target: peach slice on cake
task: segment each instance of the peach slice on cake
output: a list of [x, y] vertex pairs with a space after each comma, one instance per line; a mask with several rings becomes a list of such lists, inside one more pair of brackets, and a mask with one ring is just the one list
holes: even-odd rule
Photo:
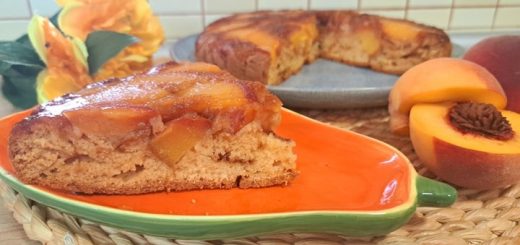
[[520, 137], [518, 133], [520, 129], [520, 115], [514, 112], [496, 109], [492, 104], [465, 102], [459, 103], [427, 104], [416, 104], [410, 111], [410, 135], [416, 153], [429, 169], [444, 180], [460, 186], [479, 189], [497, 188], [516, 183], [520, 180]]
[[439, 58], [424, 62], [412, 68], [406, 72], [398, 79], [391, 92], [389, 98], [390, 127], [393, 132], [400, 135], [409, 135], [408, 120], [408, 116], [411, 109], [415, 104], [424, 103], [434, 103], [452, 101], [471, 101], [491, 104], [500, 109], [506, 106], [507, 100], [504, 91], [496, 79], [487, 70], [480, 66], [471, 62], [463, 60], [451, 58]]
[[151, 150], [156, 156], [169, 165], [172, 166], [189, 150], [195, 146], [206, 134], [211, 129], [211, 121], [196, 115], [197, 114], [192, 114], [168, 122], [165, 126], [165, 130], [153, 138], [150, 143]]
[[73, 125], [79, 129], [84, 133], [98, 135], [121, 135], [126, 134], [148, 124], [151, 119], [155, 117], [159, 117], [159, 114], [150, 108], [126, 106], [124, 107], [115, 107], [99, 108], [89, 107], [73, 110], [63, 112], [63, 114], [69, 121]]

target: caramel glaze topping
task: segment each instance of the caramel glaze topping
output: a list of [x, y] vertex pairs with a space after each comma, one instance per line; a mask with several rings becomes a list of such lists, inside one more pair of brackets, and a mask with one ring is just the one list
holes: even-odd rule
[[482, 136], [498, 140], [506, 141], [514, 137], [514, 132], [509, 122], [497, 109], [497, 108], [490, 104], [467, 102], [462, 102], [456, 104], [450, 108], [448, 115], [451, 125], [461, 132]]
[[[197, 41], [199, 43], [206, 43], [218, 36], [218, 40], [229, 39], [231, 40], [236, 39], [249, 42], [254, 44], [261, 49], [271, 54], [271, 56], [275, 56], [279, 50], [280, 43], [288, 40], [291, 35], [296, 32], [306, 28], [306, 23], [310, 26], [315, 26], [316, 18], [312, 12], [298, 11], [259, 11], [257, 12], [239, 14], [223, 18], [209, 25]], [[312, 30], [304, 30], [307, 31], [314, 31]]]
[[213, 131], [236, 132], [247, 124], [255, 120], [259, 122], [265, 131], [271, 131], [279, 124], [280, 117], [281, 103], [278, 98], [268, 92], [263, 84], [257, 82], [238, 80], [228, 73], [213, 65], [202, 63], [182, 63], [178, 64], [171, 62], [153, 68], [146, 72], [124, 78], [107, 80], [102, 82], [90, 84], [80, 91], [62, 96], [39, 107], [28, 120], [33, 120], [40, 117], [48, 117], [63, 116], [64, 112], [82, 110], [88, 111], [97, 110], [136, 110], [154, 110], [164, 123], [188, 114], [196, 114], [213, 121]]

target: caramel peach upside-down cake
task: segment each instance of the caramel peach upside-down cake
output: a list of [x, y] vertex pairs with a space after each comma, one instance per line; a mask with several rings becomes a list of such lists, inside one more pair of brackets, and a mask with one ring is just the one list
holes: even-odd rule
[[260, 81], [272, 85], [279, 84], [300, 70], [305, 63], [311, 63], [319, 57], [394, 74], [401, 74], [410, 68], [429, 59], [450, 56], [452, 47], [448, 35], [440, 29], [404, 20], [358, 13], [354, 11], [309, 11], [292, 10], [288, 11], [264, 11], [235, 14], [216, 21], [209, 25], [199, 36], [196, 43], [196, 56], [197, 60], [215, 64], [241, 79]]
[[273, 131], [280, 121], [281, 103], [279, 99], [267, 91], [262, 83], [240, 80], [215, 66], [203, 63], [167, 63], [140, 74], [120, 79], [113, 79], [89, 85], [78, 92], [69, 94], [37, 107], [32, 114], [14, 127], [9, 138], [9, 154], [18, 178], [29, 184], [35, 184], [60, 190], [83, 193], [134, 194], [161, 191], [171, 191], [212, 188], [249, 188], [288, 184], [296, 175], [296, 157], [293, 152], [294, 142], [277, 136]]

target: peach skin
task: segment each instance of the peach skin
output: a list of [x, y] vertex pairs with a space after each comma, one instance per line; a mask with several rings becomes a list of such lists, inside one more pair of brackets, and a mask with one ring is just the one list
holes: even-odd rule
[[502, 86], [508, 98], [507, 109], [515, 112], [520, 113], [520, 64], [518, 60], [520, 56], [520, 35], [505, 35], [503, 36], [496, 36], [487, 38], [479, 42], [470, 48], [464, 55], [463, 59], [474, 62], [484, 67], [495, 76]]
[[488, 104], [464, 102], [462, 103], [418, 104], [411, 109], [410, 116], [410, 135], [415, 151], [424, 164], [434, 173], [442, 179], [446, 181], [463, 187], [479, 189], [487, 189], [501, 187], [520, 182], [520, 137], [518, 133], [520, 129], [520, 114], [504, 110], [500, 111]]
[[400, 135], [409, 135], [408, 121], [408, 117], [410, 110], [415, 104], [422, 103], [433, 103], [455, 101], [471, 101], [491, 104], [500, 109], [505, 108], [507, 101], [504, 91], [496, 79], [484, 68], [474, 63], [460, 59], [448, 58], [437, 58], [425, 62], [411, 68], [400, 77], [392, 89], [389, 96], [389, 104], [388, 108], [390, 116], [390, 127], [393, 132]]

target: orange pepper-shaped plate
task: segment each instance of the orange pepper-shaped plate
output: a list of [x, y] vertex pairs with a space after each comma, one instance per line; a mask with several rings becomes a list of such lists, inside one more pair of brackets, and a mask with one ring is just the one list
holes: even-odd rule
[[419, 176], [407, 158], [393, 147], [368, 137], [321, 123], [285, 109], [282, 114], [282, 122], [277, 132], [280, 136], [294, 140], [296, 144], [297, 163], [300, 174], [288, 186], [251, 189], [201, 190], [178, 192], [164, 192], [136, 195], [82, 195], [61, 192], [20, 182], [9, 160], [7, 146], [9, 134], [14, 124], [28, 115], [29, 110], [0, 119], [0, 178], [13, 188], [27, 197], [43, 204], [73, 215], [111, 226], [135, 232], [159, 236], [187, 239], [224, 239], [282, 232], [323, 232], [354, 236], [379, 235], [389, 233], [407, 222], [417, 205], [446, 206], [454, 202], [456, 197], [456, 190], [445, 184]]

